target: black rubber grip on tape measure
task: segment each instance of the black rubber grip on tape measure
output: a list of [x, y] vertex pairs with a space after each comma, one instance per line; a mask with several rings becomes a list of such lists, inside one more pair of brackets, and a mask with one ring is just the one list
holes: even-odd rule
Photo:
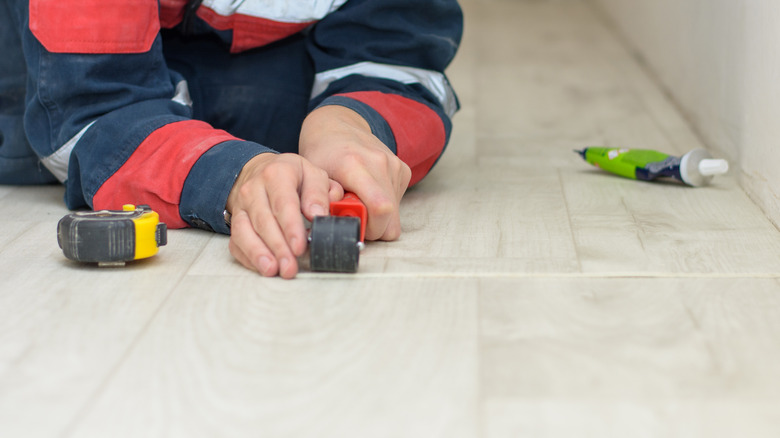
[[72, 260], [83, 262], [120, 262], [133, 260], [135, 256], [135, 224], [131, 219], [119, 218], [113, 218], [109, 221], [102, 218], [85, 216], [69, 215], [60, 220], [58, 227], [58, 243], [66, 257]]

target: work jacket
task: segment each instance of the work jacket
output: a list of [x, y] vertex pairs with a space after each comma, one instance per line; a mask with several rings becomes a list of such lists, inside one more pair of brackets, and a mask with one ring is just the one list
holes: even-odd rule
[[169, 29], [186, 34], [212, 33], [225, 42], [225, 49], [237, 55], [298, 35], [303, 37], [314, 69], [309, 109], [328, 103], [352, 108], [367, 120], [374, 133], [412, 169], [412, 185], [423, 178], [440, 156], [448, 140], [451, 128], [450, 119], [458, 108], [457, 99], [443, 71], [456, 53], [462, 31], [462, 14], [455, 0], [204, 0], [196, 2], [184, 0], [29, 0], [29, 9], [22, 9], [24, 28], [21, 34], [28, 74], [25, 121], [26, 137], [44, 167], [66, 186], [65, 203], [71, 208], [117, 209], [127, 203], [151, 205], [171, 228], [193, 226], [228, 233], [222, 214], [229, 191], [245, 162], [259, 153], [273, 151], [273, 146], [248, 141], [194, 119], [185, 79], [167, 66], [160, 32]]

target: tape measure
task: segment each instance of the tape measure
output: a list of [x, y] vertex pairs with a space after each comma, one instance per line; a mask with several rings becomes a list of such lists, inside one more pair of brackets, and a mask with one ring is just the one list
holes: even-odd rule
[[74, 213], [66, 215], [58, 222], [58, 243], [64, 254], [69, 259], [81, 262], [96, 263], [100, 266], [123, 266], [126, 262], [151, 257], [157, 253], [159, 247], [167, 244], [167, 225], [159, 221], [159, 215], [146, 205], [137, 206], [128, 204], [123, 206], [123, 210], [106, 210]]

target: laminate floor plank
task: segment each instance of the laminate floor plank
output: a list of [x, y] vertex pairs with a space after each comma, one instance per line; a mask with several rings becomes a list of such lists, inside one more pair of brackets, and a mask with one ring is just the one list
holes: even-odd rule
[[605, 174], [579, 172], [561, 174], [578, 253], [584, 272], [617, 272], [624, 271], [670, 273], [680, 272], [721, 273], [780, 273], [780, 235], [775, 227], [737, 186], [733, 178], [723, 177], [713, 183], [711, 187], [692, 188], [674, 184], [644, 183], [621, 179]]
[[480, 279], [481, 375], [485, 437], [524, 436], [558, 437], [563, 436], [602, 437], [639, 436], [669, 437], [686, 436], [775, 436], [780, 427], [780, 370], [776, 365], [780, 360], [780, 282], [776, 279], [634, 279], [630, 278], [592, 279], [545, 279]]
[[[170, 246], [153, 259], [130, 264], [123, 268], [100, 268], [90, 265], [80, 265], [66, 259], [56, 244], [56, 220], [34, 223], [16, 239], [3, 247], [0, 253], [0, 264], [2, 271], [2, 292], [0, 296], [0, 436], [15, 437], [56, 436], [62, 433], [110, 377], [115, 367], [120, 364], [167, 297], [183, 276], [194, 255], [202, 248], [202, 242], [183, 239], [181, 234], [172, 235]], [[31, 201], [30, 205], [45, 206]]]
[[183, 280], [147, 332], [83, 421], [78, 424], [72, 436], [238, 436], [250, 431], [257, 436], [353, 436], [382, 437], [475, 436], [477, 426], [474, 414], [478, 405], [477, 371], [476, 280], [445, 281], [406, 279], [381, 281], [301, 279], [293, 282], [245, 277], [189, 276]]
[[463, 45], [447, 74], [461, 100], [447, 151], [423, 182], [408, 190], [401, 207], [403, 234], [397, 242], [368, 242], [357, 274], [310, 273], [304, 255], [297, 280], [265, 279], [239, 265], [228, 252], [228, 237], [197, 230], [170, 230], [168, 243], [155, 257], [114, 270], [67, 262], [56, 243], [56, 223], [65, 213], [62, 186], [0, 188], [0, 437], [245, 436], [300, 437], [674, 437], [767, 437], [780, 435], [780, 292], [780, 233], [739, 187], [737, 165], [707, 188], [690, 188], [672, 182], [642, 183], [610, 175], [585, 163], [573, 150], [596, 145], [655, 149], [680, 155], [703, 144], [675, 106], [587, 0], [462, 0], [467, 17]]

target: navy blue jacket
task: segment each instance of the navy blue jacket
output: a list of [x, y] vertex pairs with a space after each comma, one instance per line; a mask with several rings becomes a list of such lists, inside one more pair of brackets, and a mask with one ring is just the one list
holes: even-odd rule
[[202, 29], [204, 24], [235, 53], [263, 47], [295, 34], [305, 34], [307, 50], [315, 69], [309, 110], [324, 104], [342, 105], [356, 110], [369, 122], [375, 135], [413, 169], [412, 185], [427, 173], [444, 150], [451, 128], [450, 120], [459, 104], [443, 72], [456, 53], [462, 31], [462, 13], [455, 0], [327, 0], [266, 1], [204, 0], [200, 4], [185, 0], [29, 0], [22, 39], [29, 79], [26, 100], [25, 131], [30, 144], [46, 168], [66, 186], [66, 202], [69, 207], [118, 208], [127, 203], [151, 205], [171, 227], [199, 226], [227, 233], [222, 214], [228, 194], [244, 163], [257, 154], [272, 151], [269, 146], [240, 139], [193, 118], [183, 77], [168, 67], [163, 53], [161, 29], [179, 29], [190, 23], [193, 13]]

